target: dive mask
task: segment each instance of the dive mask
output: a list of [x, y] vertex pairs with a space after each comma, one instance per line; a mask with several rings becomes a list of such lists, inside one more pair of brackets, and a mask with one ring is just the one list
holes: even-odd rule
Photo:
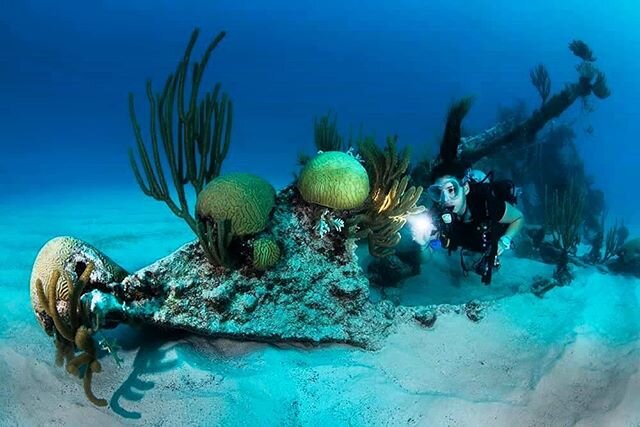
[[431, 199], [435, 202], [439, 203], [443, 203], [449, 200], [454, 200], [458, 198], [462, 194], [463, 188], [457, 179], [452, 178], [445, 181], [441, 184], [436, 184], [432, 185], [427, 189], [427, 193]]

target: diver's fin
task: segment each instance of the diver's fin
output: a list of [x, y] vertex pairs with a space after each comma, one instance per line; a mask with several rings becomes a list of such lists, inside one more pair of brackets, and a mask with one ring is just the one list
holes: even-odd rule
[[453, 161], [456, 159], [458, 146], [461, 138], [461, 125], [462, 121], [471, 108], [474, 98], [471, 96], [467, 96], [453, 103], [448, 112], [444, 135], [440, 146], [439, 159], [443, 162], [448, 163]]

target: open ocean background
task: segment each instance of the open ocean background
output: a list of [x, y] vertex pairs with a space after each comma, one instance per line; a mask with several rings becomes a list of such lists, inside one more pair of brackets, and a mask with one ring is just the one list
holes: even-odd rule
[[[2, 195], [37, 199], [43, 192], [98, 191], [103, 188], [136, 189], [126, 152], [134, 142], [127, 107], [127, 93], [135, 93], [140, 117], [146, 117], [145, 80], [151, 78], [157, 91], [182, 55], [193, 27], [203, 29], [195, 54], [222, 29], [228, 33], [210, 63], [205, 83], [221, 82], [234, 101], [233, 145], [223, 171], [251, 171], [281, 185], [290, 181], [298, 151], [313, 151], [313, 118], [330, 110], [336, 113], [343, 133], [362, 128], [379, 139], [398, 133], [401, 144], [412, 145], [415, 157], [433, 153], [451, 100], [473, 94], [477, 101], [464, 125], [470, 130], [481, 130], [493, 124], [498, 108], [523, 99], [532, 108], [538, 105], [538, 96], [529, 80], [529, 69], [541, 62], [547, 66], [552, 80], [552, 93], [574, 80], [576, 59], [566, 47], [572, 39], [583, 39], [591, 46], [607, 76], [613, 95], [603, 102], [594, 102], [598, 111], [582, 118], [578, 107], [560, 117], [559, 121], [579, 120], [577, 145], [597, 186], [605, 190], [611, 213], [632, 223], [639, 222], [640, 204], [629, 195], [633, 194], [640, 154], [637, 143], [640, 125], [635, 107], [640, 96], [640, 62], [636, 60], [640, 51], [640, 7], [633, 1], [572, 0], [527, 2], [498, 1], [372, 1], [365, 3], [353, 0], [319, 2], [259, 1], [78, 1], [52, 2], [28, 0], [5, 2], [0, 13], [0, 125], [2, 129], [0, 166]], [[593, 136], [579, 131], [592, 125]]]

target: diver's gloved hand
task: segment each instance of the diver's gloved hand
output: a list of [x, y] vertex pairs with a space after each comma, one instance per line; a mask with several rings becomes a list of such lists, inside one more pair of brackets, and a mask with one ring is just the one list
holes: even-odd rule
[[429, 248], [433, 250], [437, 250], [442, 248], [443, 247], [440, 239], [438, 238], [430, 241], [429, 242]]
[[505, 235], [504, 235], [498, 240], [498, 244], [497, 255], [499, 256], [505, 251], [510, 249], [511, 247], [511, 238]]
[[441, 234], [438, 240], [439, 244], [440, 242], [440, 247], [447, 249], [449, 249], [451, 246], [451, 239], [445, 234]]

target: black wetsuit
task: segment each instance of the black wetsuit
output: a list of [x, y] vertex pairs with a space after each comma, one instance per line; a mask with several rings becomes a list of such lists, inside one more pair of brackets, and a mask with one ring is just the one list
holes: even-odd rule
[[443, 225], [440, 236], [442, 245], [451, 252], [459, 248], [483, 254], [481, 258], [470, 266], [465, 262], [463, 253], [461, 250], [461, 265], [465, 273], [471, 269], [481, 276], [482, 282], [487, 285], [491, 283], [492, 277], [492, 270], [499, 265], [497, 261], [498, 240], [504, 233], [509, 225], [499, 223], [506, 211], [506, 203], [504, 199], [496, 196], [495, 192], [496, 187], [489, 183], [473, 183], [466, 199], [467, 207], [470, 213], [470, 221], [465, 221], [461, 218], [455, 217], [449, 225]]
[[455, 217], [453, 221], [441, 234], [442, 246], [452, 251], [461, 248], [477, 252], [485, 252], [490, 249], [489, 245], [496, 242], [504, 233], [509, 225], [499, 223], [506, 211], [506, 202], [495, 195], [490, 184], [486, 183], [470, 184], [471, 188], [466, 200], [467, 208], [470, 212], [471, 218], [467, 223], [461, 217]]

